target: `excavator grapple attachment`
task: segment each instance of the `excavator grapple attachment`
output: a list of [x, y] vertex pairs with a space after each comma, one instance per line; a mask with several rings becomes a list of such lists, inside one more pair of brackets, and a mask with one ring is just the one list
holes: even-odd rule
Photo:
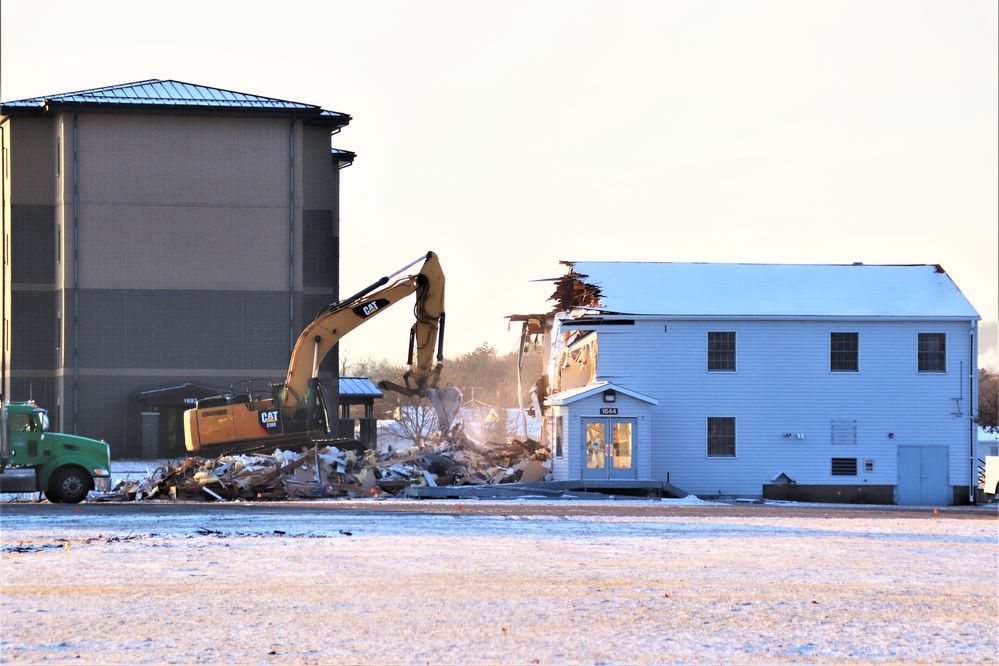
[[435, 410], [442, 431], [447, 430], [455, 419], [462, 404], [462, 392], [456, 387], [452, 385], [448, 385], [437, 389], [431, 389], [426, 391], [426, 396]]

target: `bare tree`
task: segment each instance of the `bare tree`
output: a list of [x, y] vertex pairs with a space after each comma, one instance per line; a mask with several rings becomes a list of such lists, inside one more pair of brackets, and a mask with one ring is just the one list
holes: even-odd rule
[[991, 372], [983, 368], [979, 372], [979, 394], [978, 417], [975, 421], [988, 432], [999, 432], [999, 372]]
[[[453, 385], [462, 392], [466, 406], [473, 402], [483, 408], [482, 435], [491, 441], [505, 441], [512, 432], [507, 423], [508, 408], [516, 407], [519, 403], [517, 378], [519, 349], [502, 356], [487, 344], [482, 344], [472, 352], [444, 360], [440, 386]], [[435, 411], [428, 400], [386, 391], [383, 397], [375, 401], [374, 410], [377, 419], [395, 421], [391, 428], [391, 435], [397, 439], [419, 443], [440, 430], [440, 424]], [[392, 364], [385, 360], [376, 361], [369, 358], [351, 363], [341, 362], [341, 375], [367, 377], [376, 384], [385, 380], [398, 384], [402, 384], [405, 366]], [[525, 354], [524, 385], [528, 391], [542, 372], [541, 349], [532, 346]], [[524, 403], [530, 404], [529, 397]]]
[[399, 439], [410, 441], [415, 445], [419, 445], [432, 437], [441, 430], [441, 425], [433, 408], [429, 405], [428, 401], [415, 396], [399, 395], [398, 400], [398, 406], [393, 414], [394, 422], [392, 429], [392, 435]]

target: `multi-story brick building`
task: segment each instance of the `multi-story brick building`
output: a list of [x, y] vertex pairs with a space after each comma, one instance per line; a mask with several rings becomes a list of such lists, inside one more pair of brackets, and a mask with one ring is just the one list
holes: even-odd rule
[[[331, 148], [331, 136], [350, 122], [350, 116], [305, 104], [170, 81], [152, 80], [0, 104], [0, 139], [2, 143], [3, 287], [2, 389], [7, 399], [33, 399], [49, 409], [55, 429], [108, 440], [114, 457], [182, 453], [181, 410], [194, 399], [247, 378], [283, 379], [291, 348], [304, 325], [338, 294], [339, 169], [351, 162], [354, 154]], [[336, 367], [335, 352], [327, 359], [320, 377], [332, 381]]]

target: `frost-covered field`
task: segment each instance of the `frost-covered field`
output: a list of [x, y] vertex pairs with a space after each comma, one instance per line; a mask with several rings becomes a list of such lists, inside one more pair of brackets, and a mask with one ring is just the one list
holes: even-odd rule
[[273, 514], [0, 516], [2, 547], [1, 663], [69, 662], [77, 664], [210, 663], [245, 664], [352, 663], [366, 664], [903, 663], [996, 663], [999, 646], [996, 519], [841, 518], [608, 517], [373, 514], [352, 512], [320, 515]]

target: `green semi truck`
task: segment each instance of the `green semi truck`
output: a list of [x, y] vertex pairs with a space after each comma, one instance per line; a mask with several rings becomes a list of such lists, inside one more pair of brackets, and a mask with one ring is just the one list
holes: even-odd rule
[[90, 490], [109, 491], [111, 486], [109, 445], [104, 442], [73, 435], [49, 432], [49, 422], [46, 410], [36, 405], [33, 401], [4, 403], [0, 396], [0, 493], [27, 493], [42, 492], [49, 501], [56, 503], [78, 503], [85, 500]]

